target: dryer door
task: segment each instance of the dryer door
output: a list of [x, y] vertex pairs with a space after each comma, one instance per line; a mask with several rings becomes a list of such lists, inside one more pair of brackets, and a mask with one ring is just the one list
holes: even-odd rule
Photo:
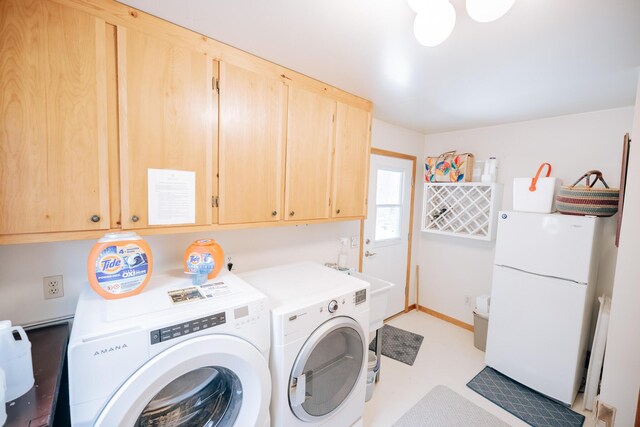
[[122, 426], [218, 426], [222, 427], [259, 425], [267, 419], [271, 388], [268, 366], [260, 352], [248, 342], [235, 337], [220, 335], [212, 335], [187, 340], [167, 349], [146, 363], [121, 386], [103, 409], [94, 425], [103, 427]]
[[289, 400], [291, 409], [298, 418], [304, 421], [320, 421], [331, 416], [347, 401], [358, 381], [362, 372], [365, 354], [365, 338], [359, 324], [352, 318], [343, 316], [334, 318], [324, 323], [312, 333], [303, 346], [293, 366], [289, 384]]

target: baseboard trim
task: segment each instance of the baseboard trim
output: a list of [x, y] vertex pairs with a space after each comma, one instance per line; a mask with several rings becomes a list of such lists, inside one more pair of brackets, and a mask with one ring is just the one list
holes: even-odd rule
[[385, 319], [384, 318], [384, 323], [385, 323], [392, 320], [413, 310], [416, 309], [416, 304], [411, 304], [413, 305], [406, 306], [408, 307], [404, 310], [400, 312]]
[[473, 325], [468, 324], [459, 320], [441, 313], [423, 306], [418, 306], [418, 311], [420, 311], [430, 315], [462, 328], [468, 330], [472, 332], [475, 331]]

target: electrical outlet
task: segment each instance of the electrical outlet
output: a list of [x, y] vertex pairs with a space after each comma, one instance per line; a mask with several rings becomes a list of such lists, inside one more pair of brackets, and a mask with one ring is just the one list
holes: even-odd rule
[[63, 279], [63, 275], [58, 275], [52, 276], [43, 277], [43, 283], [44, 299], [52, 299], [59, 298], [64, 296]]
[[361, 236], [351, 236], [350, 245], [352, 249], [358, 248], [359, 247], [360, 237]]
[[471, 304], [471, 297], [469, 295], [465, 295], [464, 298], [464, 303], [466, 306], [470, 306]]

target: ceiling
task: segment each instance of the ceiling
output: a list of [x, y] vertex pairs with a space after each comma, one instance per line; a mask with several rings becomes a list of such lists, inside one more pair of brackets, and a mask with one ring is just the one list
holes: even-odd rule
[[430, 48], [419, 45], [412, 34], [415, 14], [403, 0], [123, 0], [127, 4], [370, 100], [374, 102], [374, 117], [421, 133], [433, 133], [634, 105], [640, 65], [640, 0], [517, 0], [511, 10], [498, 21], [482, 24], [472, 21], [466, 13], [464, 0], [451, 0], [457, 15], [456, 25], [450, 37], [439, 46]]

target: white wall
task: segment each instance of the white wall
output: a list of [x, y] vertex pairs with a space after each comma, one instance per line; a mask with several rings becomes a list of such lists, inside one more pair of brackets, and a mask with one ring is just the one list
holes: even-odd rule
[[415, 268], [419, 258], [418, 254], [420, 237], [420, 223], [419, 219], [422, 203], [422, 194], [421, 190], [422, 176], [422, 159], [424, 139], [424, 135], [419, 133], [378, 120], [373, 119], [372, 132], [372, 146], [376, 148], [397, 152], [414, 156], [417, 158], [416, 167], [416, 175], [413, 225], [412, 256], [410, 270], [409, 305], [415, 304], [416, 300], [415, 295], [415, 285], [416, 281]]
[[[0, 263], [3, 267], [0, 273], [0, 319], [10, 319], [15, 324], [25, 324], [74, 314], [78, 294], [88, 285], [86, 265], [88, 254], [95, 241], [81, 241], [0, 246]], [[359, 221], [237, 230], [190, 234], [162, 235], [145, 237], [151, 248], [154, 259], [154, 274], [181, 268], [184, 251], [197, 238], [212, 237], [222, 246], [226, 256], [231, 256], [234, 264], [234, 271], [245, 271], [284, 263], [307, 260], [322, 262], [337, 262], [340, 237], [359, 236]], [[42, 277], [61, 273], [64, 277], [65, 297], [53, 300], [43, 300]], [[349, 252], [349, 266], [357, 269], [358, 255], [357, 249]]]
[[[630, 107], [504, 125], [446, 133], [426, 135], [424, 154], [432, 156], [454, 149], [475, 154], [476, 160], [482, 160], [495, 155], [499, 161], [497, 181], [504, 184], [503, 209], [512, 209], [512, 182], [514, 177], [525, 177], [534, 175], [541, 162], [550, 162], [553, 166], [553, 175], [570, 184], [589, 169], [600, 169], [610, 186], [617, 187], [619, 182], [623, 135], [631, 129], [634, 108]], [[464, 305], [464, 296], [471, 296], [473, 302], [477, 295], [490, 293], [495, 242], [484, 242], [461, 238], [420, 233], [420, 304], [467, 323], [473, 323], [472, 311], [473, 307]], [[616, 256], [616, 249], [614, 244], [616, 217], [604, 219], [605, 224], [598, 283], [596, 290], [598, 294], [611, 294]]]
[[[91, 240], [0, 246], [0, 320], [9, 319], [15, 324], [27, 324], [72, 315], [80, 292], [88, 285], [86, 266], [88, 254], [95, 241]], [[227, 256], [232, 256], [235, 271], [246, 271], [283, 263], [306, 260], [321, 262], [337, 262], [340, 237], [360, 236], [360, 221], [343, 222], [296, 226], [288, 226], [191, 234], [151, 236], [145, 238], [151, 247], [154, 258], [154, 272], [159, 273], [181, 267], [183, 252], [193, 240], [203, 237], [212, 237], [220, 243]], [[379, 121], [374, 119], [372, 133], [372, 145], [376, 147], [421, 156], [423, 145], [423, 135]], [[52, 300], [43, 300], [42, 277], [57, 274], [64, 275], [64, 297]], [[349, 255], [349, 267], [358, 268], [358, 249], [351, 249]], [[418, 252], [416, 244], [413, 252]]]
[[640, 81], [639, 79], [632, 136], [635, 140], [630, 151], [622, 230], [615, 274], [615, 286], [613, 291], [611, 311], [601, 390], [601, 400], [618, 408], [615, 421], [616, 426], [633, 426], [640, 384], [640, 311], [638, 307], [640, 301], [640, 207]]

